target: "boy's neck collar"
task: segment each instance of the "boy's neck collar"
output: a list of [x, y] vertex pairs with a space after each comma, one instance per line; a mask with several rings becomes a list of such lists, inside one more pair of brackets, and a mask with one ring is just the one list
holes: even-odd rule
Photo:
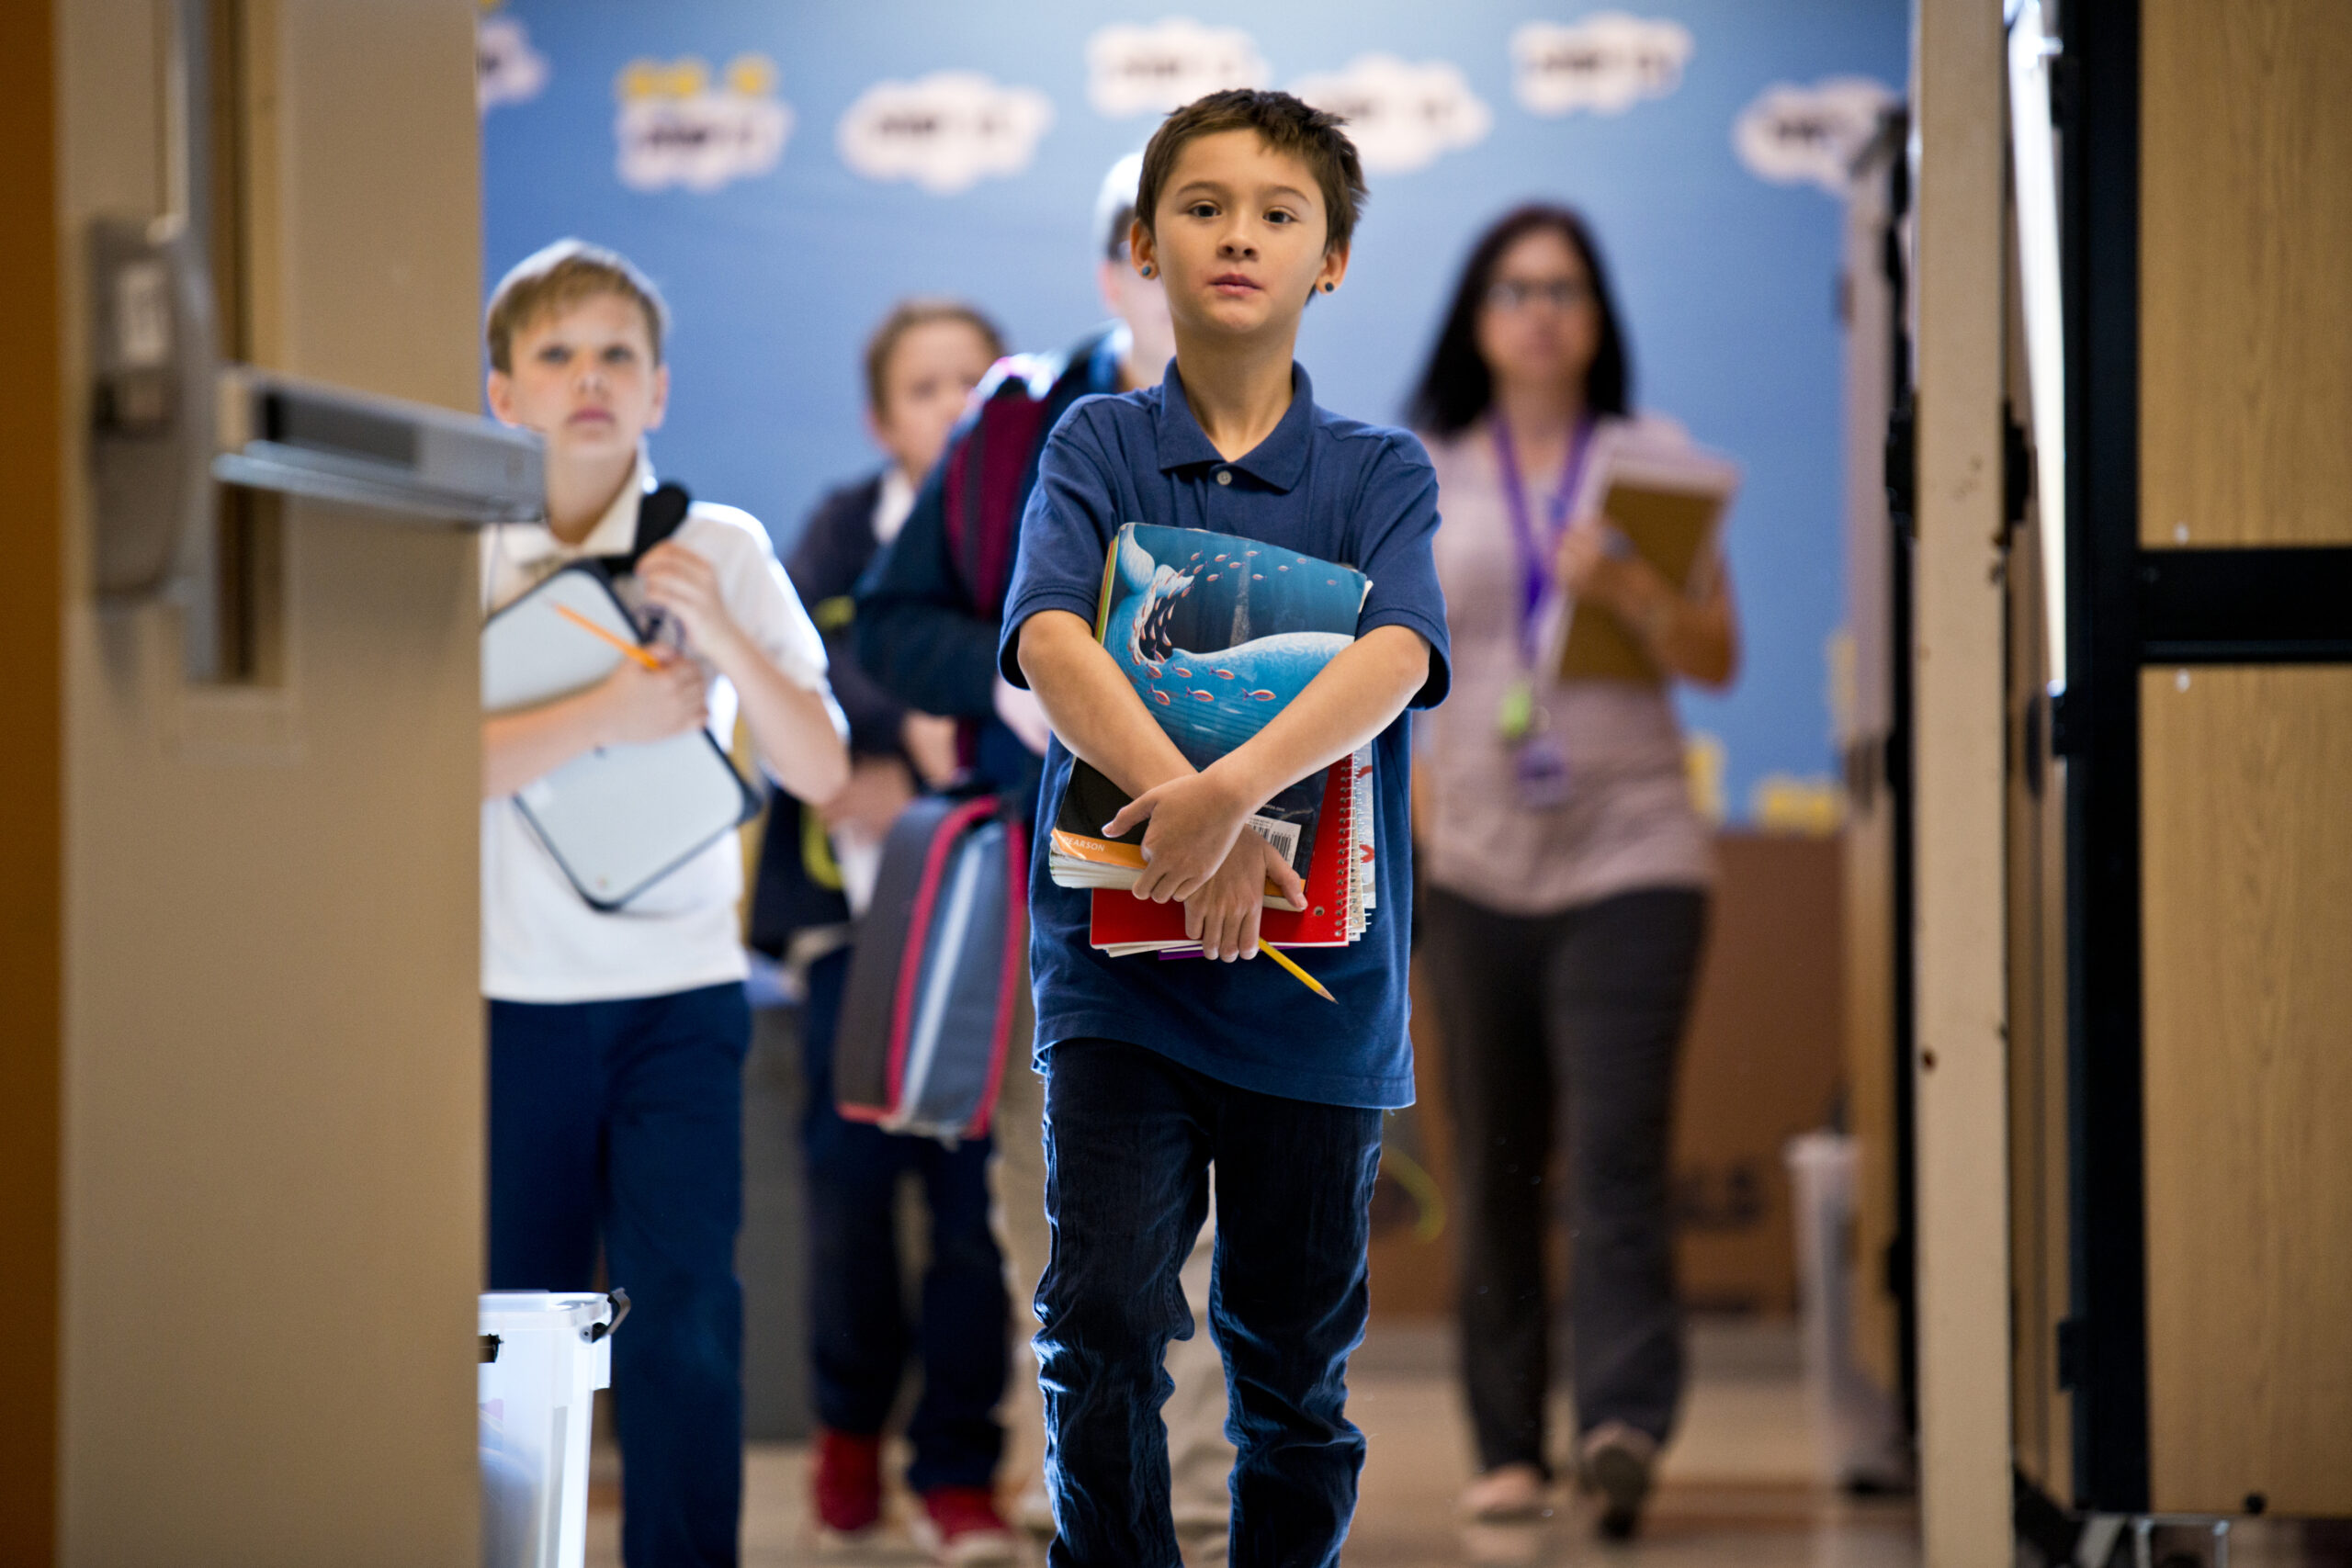
[[1211, 438], [1196, 415], [1188, 377], [1181, 357], [1162, 382], [1158, 425], [1159, 467], [1163, 472], [1195, 465], [1223, 465], [1239, 469], [1276, 491], [1290, 491], [1304, 476], [1314, 410], [1312, 383], [1305, 368], [1295, 364], [1289, 367], [1287, 405], [1262, 438], [1238, 457], [1228, 457]]
[[1175, 373], [1182, 381], [1182, 395], [1202, 434], [1220, 457], [1234, 463], [1256, 450], [1281, 425], [1294, 400], [1295, 360], [1295, 331], [1277, 344], [1186, 344], [1180, 330]]

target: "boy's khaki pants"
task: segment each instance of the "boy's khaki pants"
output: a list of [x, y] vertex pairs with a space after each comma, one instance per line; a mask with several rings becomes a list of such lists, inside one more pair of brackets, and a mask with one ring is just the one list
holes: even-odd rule
[[[993, 1121], [995, 1156], [989, 1166], [994, 1218], [1006, 1264], [1018, 1340], [1005, 1400], [1006, 1472], [1025, 1494], [1039, 1483], [1045, 1421], [1035, 1364], [1028, 1341], [1036, 1323], [1030, 1308], [1050, 1255], [1050, 1235], [1044, 1210], [1045, 1168], [1042, 1139], [1043, 1084], [1030, 1062], [1035, 1022], [1026, 976]], [[1216, 1225], [1214, 1209], [1181, 1273], [1186, 1303], [1197, 1327], [1192, 1338], [1170, 1342], [1164, 1365], [1175, 1387], [1162, 1411], [1168, 1432], [1172, 1521], [1185, 1536], [1214, 1530], [1220, 1541], [1231, 1510], [1227, 1484], [1235, 1452], [1224, 1431], [1227, 1403], [1223, 1361], [1208, 1329], [1208, 1296]]]

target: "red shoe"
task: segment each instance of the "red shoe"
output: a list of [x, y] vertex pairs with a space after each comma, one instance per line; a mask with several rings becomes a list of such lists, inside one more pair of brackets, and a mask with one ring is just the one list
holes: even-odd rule
[[918, 1541], [933, 1553], [939, 1562], [956, 1568], [997, 1568], [1019, 1562], [1017, 1538], [999, 1511], [990, 1490], [977, 1486], [944, 1486], [923, 1493], [924, 1517], [914, 1520], [912, 1529]]
[[854, 1534], [871, 1529], [880, 1520], [882, 1498], [880, 1462], [882, 1440], [879, 1435], [861, 1436], [820, 1428], [812, 1475], [813, 1500], [819, 1521], [825, 1529], [844, 1534]]

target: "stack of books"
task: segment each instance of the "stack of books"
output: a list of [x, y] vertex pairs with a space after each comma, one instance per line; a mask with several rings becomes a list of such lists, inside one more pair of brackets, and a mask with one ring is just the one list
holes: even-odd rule
[[[1193, 767], [1204, 768], [1255, 735], [1350, 642], [1371, 581], [1357, 570], [1247, 538], [1205, 531], [1130, 524], [1120, 528], [1108, 555], [1095, 632], [1154, 716]], [[1306, 886], [1306, 908], [1294, 911], [1269, 884], [1260, 934], [1273, 947], [1334, 947], [1360, 939], [1376, 905], [1373, 755], [1370, 746], [1280, 792], [1247, 824], [1283, 853]], [[1091, 943], [1114, 955], [1151, 953], [1182, 957], [1200, 950], [1184, 933], [1184, 907], [1136, 899], [1129, 893], [1143, 870], [1141, 827], [1114, 840], [1101, 830], [1131, 798], [1083, 760], [1075, 760], [1050, 838], [1049, 874], [1058, 886], [1092, 889]]]

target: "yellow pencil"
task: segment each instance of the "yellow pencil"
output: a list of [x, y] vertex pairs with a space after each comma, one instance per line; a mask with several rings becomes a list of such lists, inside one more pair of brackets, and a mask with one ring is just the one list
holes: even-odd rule
[[1259, 950], [1317, 995], [1336, 1004], [1336, 998], [1321, 984], [1286, 955], [1261, 938], [1258, 943]]
[[661, 661], [642, 647], [629, 642], [570, 607], [560, 603], [551, 604], [557, 613], [578, 626], [610, 645], [649, 671], [660, 671], [662, 667]]

